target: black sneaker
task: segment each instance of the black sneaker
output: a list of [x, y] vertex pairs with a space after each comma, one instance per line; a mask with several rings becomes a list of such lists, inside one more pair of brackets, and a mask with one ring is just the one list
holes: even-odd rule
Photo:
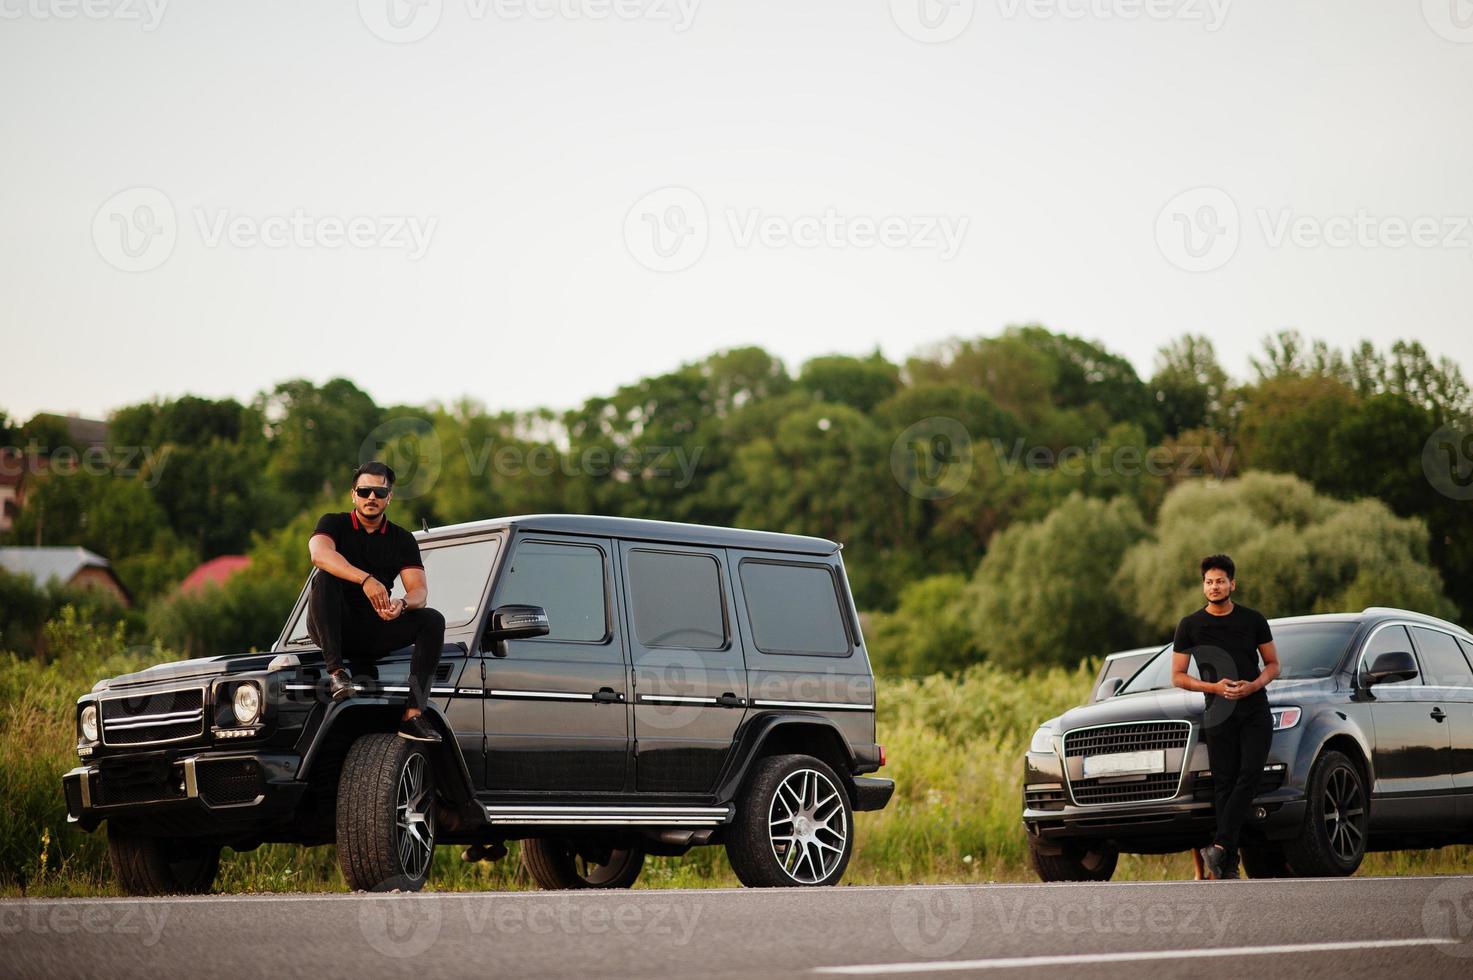
[[441, 742], [441, 737], [425, 719], [422, 715], [416, 715], [415, 717], [402, 721], [397, 732], [399, 736], [411, 740], [436, 743]]
[[340, 669], [329, 675], [329, 694], [332, 700], [340, 701], [352, 696], [355, 692], [350, 676], [346, 670]]
[[1226, 862], [1225, 875], [1226, 879], [1240, 879], [1239, 860], [1239, 854], [1235, 848], [1229, 855]]
[[1237, 877], [1236, 869], [1231, 866], [1228, 856], [1223, 849], [1214, 844], [1201, 849], [1200, 851], [1209, 880], [1221, 880]]

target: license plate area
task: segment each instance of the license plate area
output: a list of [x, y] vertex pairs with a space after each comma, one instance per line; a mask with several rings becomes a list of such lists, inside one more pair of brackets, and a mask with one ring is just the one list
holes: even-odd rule
[[1156, 749], [1086, 756], [1083, 760], [1083, 774], [1086, 778], [1108, 776], [1161, 773], [1166, 771], [1165, 749]]

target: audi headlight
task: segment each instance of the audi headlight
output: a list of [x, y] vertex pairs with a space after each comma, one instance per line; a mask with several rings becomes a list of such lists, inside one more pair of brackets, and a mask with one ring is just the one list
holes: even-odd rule
[[78, 723], [82, 739], [88, 742], [94, 742], [98, 740], [98, 710], [96, 704], [87, 704], [80, 710]]
[[1035, 732], [1032, 738], [1029, 751], [1032, 753], [1053, 754], [1054, 750], [1053, 742], [1054, 732], [1050, 726], [1044, 725]]
[[254, 683], [246, 682], [236, 686], [233, 693], [233, 712], [237, 722], [242, 725], [249, 725], [256, 721], [260, 716], [262, 704], [260, 688]]
[[1272, 709], [1273, 725], [1273, 730], [1278, 731], [1290, 729], [1296, 726], [1301, 716], [1301, 709], [1296, 706], [1287, 706]]

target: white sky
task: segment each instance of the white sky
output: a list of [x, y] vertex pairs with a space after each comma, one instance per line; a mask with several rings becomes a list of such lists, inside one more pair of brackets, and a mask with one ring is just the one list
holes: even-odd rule
[[[989, 334], [1026, 320], [1102, 341], [1149, 375], [1155, 348], [1186, 331], [1212, 334], [1227, 369], [1243, 377], [1263, 335], [1287, 325], [1340, 344], [1410, 337], [1473, 368], [1473, 178], [1473, 13], [1465, 0], [1210, 0], [1097, 0], [682, 0], [691, 22], [680, 32], [667, 19], [595, 17], [610, 0], [461, 0], [213, 3], [169, 1], [156, 25], [144, 0], [0, 0], [0, 408], [22, 419], [41, 409], [95, 415], [160, 394], [242, 398], [289, 377], [350, 377], [383, 404], [474, 396], [493, 408], [561, 407], [732, 345], [760, 344], [796, 367], [814, 354], [881, 350], [895, 360], [945, 336]], [[958, 253], [946, 259], [933, 247], [775, 246], [795, 218], [831, 210], [861, 237], [864, 221], [897, 216], [926, 239], [926, 215], [967, 222]], [[668, 186], [692, 190], [709, 218], [706, 248], [688, 269], [653, 271], [646, 219], [691, 196], [645, 196]], [[391, 247], [323, 247], [336, 222], [358, 215], [389, 231], [396, 215], [434, 223], [422, 258]], [[149, 192], [162, 191], [173, 214], [173, 251], [142, 251], [147, 271], [123, 271], [122, 229]], [[1432, 218], [1431, 245], [1397, 247], [1397, 222], [1369, 226], [1370, 243], [1334, 248], [1305, 237], [1359, 212], [1380, 220]], [[306, 245], [212, 241], [214, 222], [238, 219], [247, 233], [296, 212], [316, 223]], [[1205, 202], [1228, 230], [1199, 273], [1175, 242]], [[429, 35], [409, 44], [382, 40], [390, 12]], [[783, 219], [744, 246], [743, 228], [754, 215]], [[916, 41], [920, 3], [946, 43]], [[1274, 241], [1284, 216], [1301, 219], [1300, 242]], [[676, 0], [616, 0], [665, 14]], [[524, 4], [572, 12], [533, 19]]]

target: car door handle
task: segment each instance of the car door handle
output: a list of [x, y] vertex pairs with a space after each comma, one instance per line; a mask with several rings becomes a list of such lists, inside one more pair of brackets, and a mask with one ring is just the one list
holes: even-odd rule
[[726, 692], [716, 698], [716, 705], [726, 707], [743, 707], [745, 703], [743, 699], [730, 692]]
[[1429, 716], [1434, 720], [1440, 723], [1446, 718], [1446, 715], [1440, 707], [1434, 707]]
[[592, 695], [592, 700], [596, 702], [609, 703], [615, 703], [623, 701], [623, 695], [608, 687], [605, 687], [600, 689]]

